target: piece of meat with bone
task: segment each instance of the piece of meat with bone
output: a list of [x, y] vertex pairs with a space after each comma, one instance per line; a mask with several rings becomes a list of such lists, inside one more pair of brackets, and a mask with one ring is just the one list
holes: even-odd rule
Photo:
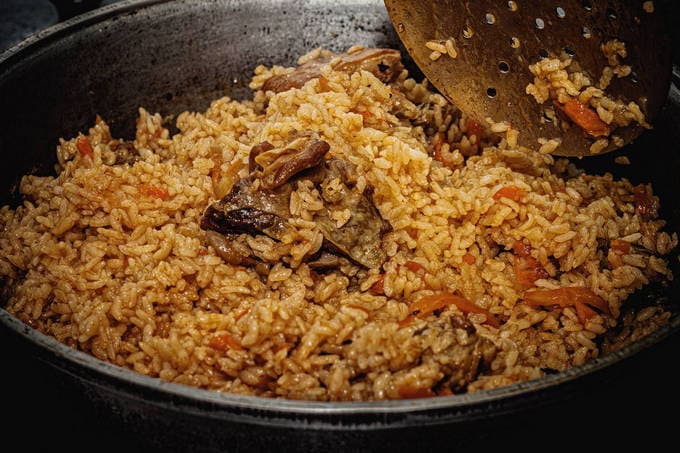
[[373, 73], [377, 78], [386, 83], [394, 81], [404, 68], [401, 62], [401, 55], [399, 51], [393, 49], [375, 48], [366, 48], [350, 53], [345, 53], [333, 56], [321, 56], [297, 67], [291, 73], [275, 75], [266, 80], [262, 87], [262, 91], [271, 91], [279, 93], [295, 88], [300, 88], [310, 80], [321, 77], [321, 70], [325, 65], [330, 64], [334, 70], [351, 73], [363, 70]]
[[[253, 146], [249, 160], [250, 175], [238, 181], [227, 195], [207, 208], [201, 220], [201, 228], [208, 230], [206, 240], [225, 260], [233, 264], [252, 264], [247, 247], [229, 244], [230, 239], [240, 234], [258, 235], [263, 234], [278, 241], [289, 240], [295, 236], [295, 229], [288, 221], [292, 216], [290, 209], [290, 198], [299, 181], [310, 180], [322, 195], [324, 207], [313, 214], [313, 219], [324, 238], [320, 258], [317, 254], [306, 258], [317, 267], [326, 269], [340, 265], [341, 260], [334, 260], [331, 255], [340, 255], [354, 263], [369, 268], [379, 268], [387, 258], [382, 247], [382, 236], [392, 228], [380, 215], [372, 200], [372, 188], [368, 185], [362, 192], [356, 186], [357, 181], [356, 166], [338, 158], [325, 159], [330, 147], [328, 143], [318, 138], [318, 134], [311, 131], [296, 131], [290, 134], [288, 145], [278, 148], [266, 142]], [[341, 223], [333, 216], [337, 212], [345, 213], [347, 218]], [[218, 233], [225, 236], [214, 237]]]

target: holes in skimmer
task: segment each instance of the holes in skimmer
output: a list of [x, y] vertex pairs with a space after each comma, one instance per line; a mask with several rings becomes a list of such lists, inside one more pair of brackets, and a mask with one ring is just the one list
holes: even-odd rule
[[566, 12], [562, 7], [558, 6], [556, 9], [556, 13], [559, 18], [565, 18], [566, 16]]
[[496, 17], [491, 13], [486, 13], [485, 17], [485, 21], [487, 24], [492, 25], [496, 23]]
[[498, 68], [500, 72], [504, 74], [509, 72], [510, 71], [510, 67], [508, 63], [504, 61], [500, 61], [498, 64]]
[[488, 87], [486, 91], [487, 95], [490, 99], [494, 99], [497, 95], [497, 91], [495, 88], [491, 87]]
[[541, 30], [545, 28], [545, 23], [543, 19], [541, 18], [536, 18], [535, 21], [535, 25], [537, 29]]

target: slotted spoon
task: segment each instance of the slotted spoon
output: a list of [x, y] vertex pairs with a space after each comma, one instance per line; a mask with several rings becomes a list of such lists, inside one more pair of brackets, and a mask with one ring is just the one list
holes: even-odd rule
[[[534, 79], [528, 67], [543, 58], [568, 54], [596, 83], [607, 63], [600, 45], [615, 38], [625, 43], [628, 54], [622, 63], [632, 66], [632, 73], [626, 77], [613, 79], [606, 92], [611, 98], [639, 104], [648, 122], [652, 122], [667, 97], [671, 73], [671, 46], [663, 31], [663, 21], [660, 13], [653, 10], [653, 2], [634, 1], [528, 0], [504, 1], [480, 0], [384, 0], [392, 23], [410, 55], [432, 84], [447, 98], [473, 119], [481, 123], [488, 117], [495, 121], [508, 121], [520, 131], [519, 144], [536, 149], [540, 138], [558, 138], [562, 142], [553, 154], [568, 156], [588, 156], [594, 139], [578, 127], [565, 127], [566, 121], [551, 121], [545, 114], [552, 101], [540, 106], [524, 89]], [[443, 55], [434, 62], [430, 57], [432, 50], [425, 46], [428, 41], [444, 41], [452, 37], [458, 57]], [[615, 130], [615, 134], [623, 139], [618, 145], [630, 143], [646, 129], [635, 123]], [[602, 153], [619, 148], [612, 139]]]

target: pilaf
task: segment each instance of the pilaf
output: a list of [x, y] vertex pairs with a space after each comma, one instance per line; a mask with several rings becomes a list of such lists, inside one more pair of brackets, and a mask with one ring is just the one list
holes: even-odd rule
[[[648, 307], [636, 315], [621, 316], [628, 296], [653, 280], [673, 278], [664, 258], [677, 244], [677, 235], [664, 232], [651, 186], [584, 173], [568, 162], [537, 151], [516, 148], [516, 137], [501, 137], [467, 118], [426, 84], [411, 79], [391, 50], [356, 47], [339, 56], [319, 49], [300, 59], [300, 68], [258, 67], [251, 84], [253, 100], [217, 99], [204, 113], [184, 112], [176, 118], [178, 133], [171, 136], [160, 116], [140, 109], [134, 142], [113, 138], [106, 122], [99, 118], [87, 134], [59, 142], [55, 176], [24, 176], [20, 184], [21, 206], [0, 208], [0, 272], [6, 309], [32, 327], [103, 360], [168, 381], [231, 393], [311, 400], [369, 400], [423, 397], [471, 392], [535, 378], [584, 363], [654, 331], [671, 317], [660, 307]], [[612, 340], [605, 336], [622, 324], [628, 329]]]

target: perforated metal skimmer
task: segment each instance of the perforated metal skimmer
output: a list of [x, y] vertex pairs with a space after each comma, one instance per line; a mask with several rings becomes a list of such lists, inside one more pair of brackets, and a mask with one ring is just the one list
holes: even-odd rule
[[[562, 144], [554, 154], [576, 156], [589, 155], [593, 137], [586, 135], [580, 127], [561, 127], [567, 121], [553, 121], [545, 117], [545, 110], [551, 104], [540, 105], [524, 91], [533, 78], [528, 66], [544, 58], [570, 54], [591, 80], [597, 81], [607, 63], [600, 47], [603, 43], [615, 38], [625, 43], [628, 53], [623, 63], [631, 66], [633, 72], [627, 77], [613, 79], [606, 91], [611, 98], [639, 104], [648, 121], [653, 120], [667, 97], [671, 71], [671, 45], [663, 32], [663, 22], [658, 11], [652, 11], [653, 2], [634, 1], [528, 0], [503, 1], [419, 0], [385, 0], [389, 14], [399, 36], [415, 62], [438, 90], [472, 118], [480, 122], [488, 118], [498, 121], [508, 121], [520, 132], [519, 143], [535, 149], [539, 138], [560, 138]], [[456, 59], [444, 56], [434, 61], [430, 58], [432, 51], [425, 46], [428, 41], [445, 41], [451, 38], [455, 41]], [[616, 129], [616, 134], [627, 144], [644, 130], [639, 124]], [[618, 148], [610, 139], [610, 143], [603, 153]]]

